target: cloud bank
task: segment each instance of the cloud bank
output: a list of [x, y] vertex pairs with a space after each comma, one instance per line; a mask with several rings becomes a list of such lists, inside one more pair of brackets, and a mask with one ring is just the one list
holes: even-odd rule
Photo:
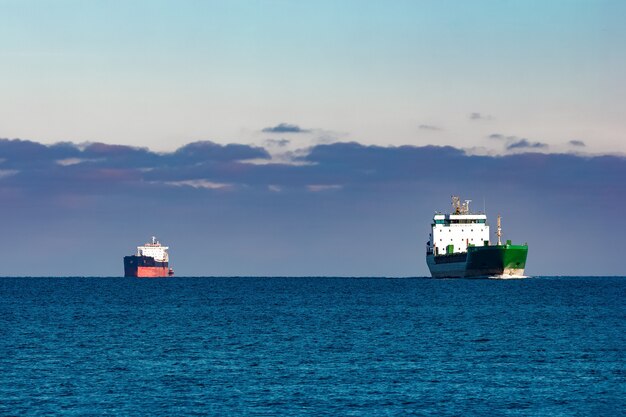
[[[433, 210], [446, 210], [451, 193], [474, 200], [474, 208], [483, 210], [483, 198], [489, 215], [504, 214], [505, 231], [512, 240], [530, 242], [529, 272], [550, 274], [619, 273], [621, 266], [616, 259], [605, 258], [605, 247], [619, 247], [626, 228], [623, 222], [615, 222], [626, 205], [626, 159], [619, 156], [590, 156], [525, 152], [502, 156], [476, 156], [452, 147], [428, 146], [370, 147], [355, 142], [318, 145], [294, 155], [291, 163], [275, 163], [263, 147], [195, 141], [167, 154], [144, 148], [98, 143], [81, 144], [63, 143], [46, 145], [33, 141], [4, 139], [0, 141], [0, 212], [5, 220], [5, 238], [0, 243], [6, 273], [36, 275], [48, 274], [95, 275], [118, 274], [121, 257], [154, 233], [173, 246], [173, 261], [180, 274], [207, 275], [426, 275], [422, 252]], [[48, 248], [33, 259], [31, 252], [34, 244]], [[530, 142], [519, 145], [519, 151], [541, 148]], [[600, 264], [588, 262], [589, 258], [607, 259]], [[266, 160], [262, 165], [249, 160]]]

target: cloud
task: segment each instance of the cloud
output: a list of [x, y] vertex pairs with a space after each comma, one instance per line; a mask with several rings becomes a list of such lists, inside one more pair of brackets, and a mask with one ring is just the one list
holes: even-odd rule
[[56, 161], [56, 163], [63, 166], [67, 166], [74, 165], [86, 162], [94, 162], [98, 161], [98, 159], [94, 159], [74, 158], [64, 158], [66, 159], [61, 159]]
[[307, 185], [307, 189], [312, 192], [319, 192], [328, 191], [339, 190], [344, 187], [343, 186], [339, 184], [310, 184], [312, 185]]
[[549, 147], [546, 143], [538, 142], [537, 141], [533, 142], [525, 138], [521, 138], [517, 136], [513, 135], [506, 135], [499, 133], [492, 133], [487, 138], [505, 142], [505, 149], [508, 151], [512, 150], [525, 149], [546, 149]]
[[313, 165], [323, 181], [317, 181], [321, 183], [334, 183], [373, 182], [386, 181], [394, 178], [417, 179], [422, 177], [426, 173], [434, 172], [441, 169], [440, 163], [444, 160], [448, 163], [456, 163], [461, 161], [465, 155], [463, 151], [452, 147], [426, 146], [422, 147], [406, 146], [393, 147], [367, 146], [354, 142], [349, 142], [315, 146], [303, 159]]
[[439, 127], [432, 125], [425, 124], [421, 124], [418, 128], [421, 130], [438, 131], [442, 131], [443, 129]]
[[493, 116], [476, 112], [472, 112], [471, 114], [470, 112], [469, 119], [472, 120], [492, 120], [493, 118]]
[[231, 188], [233, 184], [218, 183], [206, 180], [194, 180], [172, 181], [168, 181], [163, 183], [165, 184], [175, 186], [187, 186], [198, 189], [207, 189], [211, 190], [220, 189]]
[[584, 147], [586, 146], [585, 142], [584, 142], [580, 140], [571, 140], [567, 143], [570, 145], [577, 147]]
[[308, 133], [312, 130], [308, 129], [304, 129], [294, 124], [284, 123], [284, 122], [275, 126], [262, 129], [262, 132], [267, 133]]
[[544, 149], [548, 147], [548, 145], [544, 143], [538, 142], [531, 142], [524, 138], [508, 144], [506, 146], [506, 150], [523, 149]]
[[4, 159], [3, 166], [37, 166], [54, 164], [56, 160], [67, 158], [79, 157], [81, 153], [77, 146], [69, 143], [59, 143], [51, 145], [44, 145], [30, 140], [10, 139], [0, 139], [0, 158]]
[[20, 171], [14, 170], [4, 170], [0, 169], [0, 179], [14, 175], [18, 173]]
[[291, 142], [290, 140], [286, 139], [268, 139], [263, 142], [268, 146], [273, 147], [273, 146], [278, 147], [284, 147], [290, 144]]
[[502, 134], [498, 133], [493, 133], [488, 136], [489, 139], [502, 140], [512, 139], [516, 139], [518, 137], [512, 136], [506, 136]]
[[233, 161], [251, 159], [271, 159], [270, 155], [264, 148], [247, 145], [235, 144], [220, 145], [210, 141], [201, 141], [191, 143], [179, 148], [172, 154], [165, 154], [165, 159], [174, 163], [180, 163], [185, 164], [191, 161], [200, 162], [215, 161]]

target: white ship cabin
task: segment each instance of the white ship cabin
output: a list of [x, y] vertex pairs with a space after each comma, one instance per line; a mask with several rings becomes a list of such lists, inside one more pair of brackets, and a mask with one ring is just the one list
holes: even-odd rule
[[150, 257], [154, 258], [156, 262], [168, 262], [168, 252], [166, 251], [170, 248], [166, 246], [162, 246], [160, 242], [153, 235], [151, 243], [147, 243], [142, 246], [137, 246], [137, 256], [143, 256]]
[[471, 213], [469, 209], [469, 204], [472, 200], [466, 200], [462, 205], [458, 197], [453, 197], [453, 209], [451, 214], [436, 213], [433, 218], [433, 222], [431, 225], [431, 231], [427, 245], [427, 255], [440, 255], [462, 253], [467, 252], [468, 246], [484, 246], [489, 245], [489, 226], [486, 222], [486, 215], [483, 213]]

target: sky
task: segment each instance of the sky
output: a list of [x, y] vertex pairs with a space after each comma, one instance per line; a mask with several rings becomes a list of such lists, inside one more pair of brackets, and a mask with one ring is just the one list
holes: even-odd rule
[[626, 66], [626, 3], [619, 1], [182, 1], [138, 1], [0, 0], [0, 205], [4, 234], [0, 246], [7, 275], [119, 275], [123, 257], [154, 234], [171, 247], [172, 266], [182, 275], [268, 275], [427, 276], [424, 247], [433, 210], [447, 210], [452, 193], [472, 200], [491, 217], [502, 214], [505, 237], [529, 245], [529, 274], [625, 274], [612, 251], [621, 246], [626, 227], [619, 219], [626, 200], [626, 84], [623, 73]]

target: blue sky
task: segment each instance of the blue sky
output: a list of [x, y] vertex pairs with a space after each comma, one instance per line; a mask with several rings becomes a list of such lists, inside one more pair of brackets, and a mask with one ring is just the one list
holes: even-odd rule
[[154, 234], [172, 246], [173, 265], [182, 275], [425, 275], [424, 247], [433, 210], [447, 210], [451, 193], [486, 203], [489, 216], [504, 215], [506, 238], [530, 244], [529, 272], [533, 274], [624, 274], [617, 257], [607, 257], [607, 248], [619, 248], [626, 225], [615, 221], [624, 205], [626, 168], [626, 84], [623, 73], [626, 66], [626, 3], [619, 1], [110, 1], [0, 1], [0, 139], [0, 214], [6, 221], [0, 246], [6, 275], [115, 275], [121, 273], [121, 257]]
[[[626, 152], [624, 107], [625, 86], [622, 69], [626, 66], [626, 30], [622, 22], [626, 7], [621, 1], [324, 1], [306, 2], [284, 1], [4, 1], [0, 1], [0, 53], [5, 64], [0, 68], [2, 137], [32, 138], [48, 142], [63, 140], [134, 144], [170, 151], [194, 139], [261, 144], [265, 138], [258, 130], [284, 121], [320, 130], [301, 142], [308, 145], [330, 140], [353, 140], [370, 144], [447, 144], [465, 148], [494, 149], [487, 136], [495, 132], [550, 144], [555, 151], [565, 150], [570, 140], [583, 140], [590, 152]], [[483, 114], [483, 119], [469, 119], [471, 113]]]

